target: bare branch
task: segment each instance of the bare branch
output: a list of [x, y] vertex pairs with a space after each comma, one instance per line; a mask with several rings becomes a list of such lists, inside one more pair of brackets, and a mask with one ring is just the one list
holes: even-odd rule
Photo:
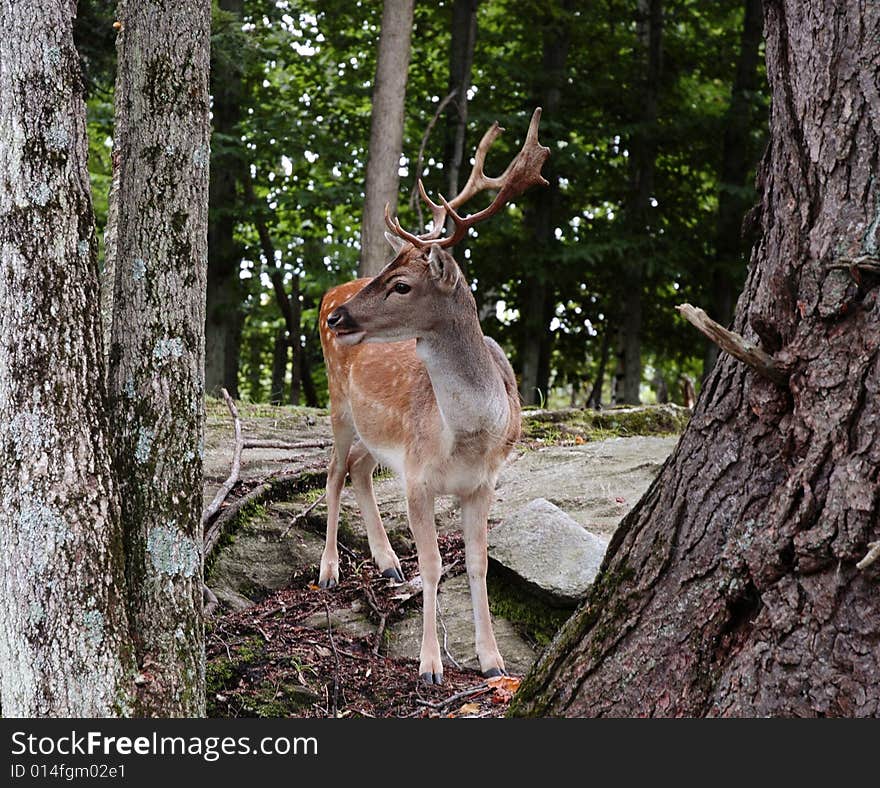
[[232, 465], [230, 475], [217, 492], [214, 498], [204, 511], [202, 517], [202, 524], [203, 528], [217, 512], [232, 489], [239, 479], [241, 466], [241, 455], [244, 445], [240, 418], [235, 404], [227, 390], [223, 388], [221, 392], [233, 419], [234, 425], [235, 442]]
[[219, 601], [217, 597], [211, 589], [207, 585], [203, 583], [203, 614], [205, 618], [213, 616], [219, 606]]
[[283, 533], [281, 534], [281, 538], [286, 537], [295, 525], [306, 517], [317, 507], [317, 505], [326, 499], [326, 491], [301, 512], [295, 516]]
[[688, 304], [683, 304], [676, 307], [680, 314], [706, 336], [723, 350], [751, 367], [764, 377], [779, 385], [787, 385], [788, 373], [783, 370], [769, 354], [737, 333], [728, 330], [712, 319], [701, 309]]
[[244, 440], [243, 449], [269, 449], [296, 450], [314, 448], [327, 448], [333, 445], [332, 440], [320, 440], [297, 442], [288, 442], [272, 439], [253, 439], [249, 438]]
[[415, 207], [417, 210], [419, 226], [419, 233], [424, 232], [424, 221], [421, 204], [417, 198], [417, 191], [422, 191], [421, 180], [421, 176], [424, 159], [425, 148], [435, 125], [449, 103], [458, 94], [458, 89], [454, 89], [440, 102], [433, 117], [427, 126], [422, 139], [417, 159], [417, 164], [415, 169], [416, 177], [413, 187], [411, 191], [409, 203], [411, 208]]
[[856, 566], [859, 570], [863, 570], [869, 567], [880, 558], [880, 541], [868, 542], [869, 551], [862, 560], [858, 562]]

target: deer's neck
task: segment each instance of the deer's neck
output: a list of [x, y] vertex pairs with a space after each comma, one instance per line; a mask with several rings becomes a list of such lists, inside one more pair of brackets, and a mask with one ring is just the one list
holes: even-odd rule
[[417, 352], [427, 369], [444, 426], [454, 436], [477, 433], [483, 431], [497, 433], [507, 420], [509, 406], [502, 376], [486, 345], [470, 291], [461, 294], [462, 308], [441, 323], [436, 330], [419, 338], [417, 342]]

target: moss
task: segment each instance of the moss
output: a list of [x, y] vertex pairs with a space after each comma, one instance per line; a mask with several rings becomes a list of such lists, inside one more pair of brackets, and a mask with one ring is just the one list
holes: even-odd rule
[[244, 709], [255, 716], [263, 718], [286, 718], [294, 716], [304, 708], [308, 707], [318, 699], [317, 695], [306, 688], [293, 683], [285, 682], [278, 684], [267, 682], [263, 682], [254, 694], [242, 698]]
[[617, 437], [644, 435], [662, 436], [679, 434], [683, 431], [690, 416], [690, 410], [671, 404], [654, 406], [613, 408], [601, 411], [571, 409], [554, 411], [528, 410], [523, 413], [522, 430], [523, 440], [547, 443], [579, 443], [599, 441]]
[[572, 613], [572, 609], [555, 608], [504, 576], [501, 572], [492, 571], [487, 580], [491, 614], [508, 619], [525, 638], [541, 646], [546, 646]]

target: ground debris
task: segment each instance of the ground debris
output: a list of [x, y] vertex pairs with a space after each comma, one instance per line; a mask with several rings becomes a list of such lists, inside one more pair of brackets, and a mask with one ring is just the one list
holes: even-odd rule
[[[208, 714], [213, 717], [332, 717], [335, 697], [338, 717], [502, 717], [518, 684], [518, 679], [484, 680], [477, 672], [446, 665], [442, 687], [424, 686], [418, 679], [417, 659], [395, 659], [383, 655], [384, 618], [387, 623], [401, 618], [409, 606], [422, 604], [416, 556], [401, 556], [404, 573], [411, 582], [403, 584], [381, 577], [369, 559], [346, 547], [341, 552], [341, 585], [327, 592], [314, 586], [317, 567], [306, 568], [294, 575], [289, 586], [246, 610], [228, 612], [213, 619], [207, 637]], [[328, 618], [353, 608], [367, 611], [376, 625], [376, 633], [353, 637], [338, 629], [305, 625], [324, 615]], [[464, 550], [460, 533], [444, 533], [438, 537], [445, 567], [452, 567], [446, 578], [464, 570]]]

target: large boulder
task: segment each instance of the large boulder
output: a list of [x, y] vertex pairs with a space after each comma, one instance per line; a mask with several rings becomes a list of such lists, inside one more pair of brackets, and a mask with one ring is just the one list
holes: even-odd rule
[[553, 604], [564, 607], [575, 606], [585, 595], [597, 574], [607, 547], [607, 542], [589, 531], [556, 506], [542, 497], [531, 501], [489, 531], [489, 558]]

